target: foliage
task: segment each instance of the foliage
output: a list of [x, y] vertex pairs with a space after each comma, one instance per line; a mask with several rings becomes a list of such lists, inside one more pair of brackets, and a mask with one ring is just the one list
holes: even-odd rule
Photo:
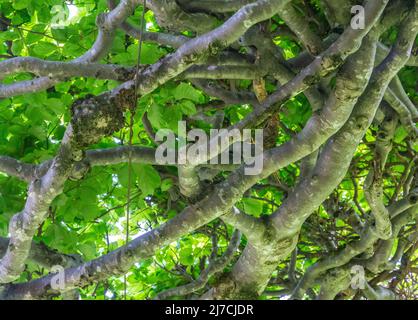
[[[177, 168], [170, 166], [153, 166], [149, 164], [127, 163], [92, 168], [82, 180], [66, 181], [63, 191], [50, 205], [47, 217], [33, 240], [65, 254], [79, 254], [86, 262], [124, 246], [127, 229], [126, 210], [128, 189], [131, 189], [129, 237], [133, 239], [167, 222], [188, 207], [192, 201], [180, 193]], [[92, 47], [97, 36], [96, 18], [98, 14], [109, 11], [105, 0], [75, 0], [71, 1], [51, 0], [0, 0], [0, 18], [5, 26], [0, 33], [0, 57], [6, 60], [12, 57], [30, 56], [52, 61], [69, 61], [78, 57]], [[119, 86], [117, 81], [73, 76], [43, 91], [0, 99], [0, 153], [27, 163], [39, 164], [54, 157], [58, 150], [66, 128], [71, 120], [71, 105], [76, 101], [91, 94], [96, 96]], [[364, 223], [370, 218], [370, 209], [362, 187], [373, 163], [377, 126], [372, 125], [359, 145], [344, 179], [327, 199], [304, 223], [299, 236], [295, 274], [299, 277], [321, 257], [330, 255], [359, 237], [348, 216], [354, 211]], [[217, 239], [217, 255], [221, 255], [227, 247], [234, 228], [218, 219], [157, 250], [154, 257], [139, 261], [127, 273], [128, 299], [150, 299], [166, 289], [173, 288], [198, 278], [207, 265], [213, 249], [213, 238]], [[140, 97], [134, 120], [132, 145], [137, 146], [156, 147], [142, 120], [146, 114], [154, 131], [167, 128], [176, 132], [178, 121], [187, 120], [190, 128], [211, 129], [211, 123], [201, 119], [195, 121], [196, 114], [202, 114], [209, 118], [220, 108], [225, 114], [223, 125], [227, 127], [239, 122], [254, 109], [248, 104], [226, 104], [208, 94], [188, 80], [174, 78], [150, 93]], [[247, 214], [258, 218], [273, 215], [297, 184], [300, 173], [300, 161], [280, 169], [268, 178], [261, 180], [243, 196], [236, 206]], [[403, 126], [399, 126], [394, 137], [394, 145], [387, 162], [383, 187], [385, 205], [389, 205], [402, 198], [402, 187], [408, 177], [418, 146]], [[308, 99], [302, 92], [283, 104], [278, 112], [279, 124], [277, 128], [276, 144], [281, 145], [300, 132], [314, 113]], [[9, 221], [14, 214], [22, 210], [26, 201], [27, 184], [14, 177], [0, 173], [0, 236], [7, 237]], [[139, 42], [118, 28], [111, 48], [100, 63], [135, 66], [138, 54]], [[81, 299], [124, 299], [124, 277], [119, 276], [95, 283], [80, 290]], [[402, 276], [385, 279], [387, 286], [400, 291], [405, 299], [417, 295], [416, 283], [417, 253], [410, 250], [406, 269], [401, 266]], [[417, 83], [418, 79], [417, 67], [410, 66], [402, 69], [398, 77], [414, 105], [418, 103]], [[173, 51], [170, 47], [144, 41], [140, 57], [143, 64], [152, 64]], [[104, 149], [127, 145], [129, 141], [129, 122], [127, 117], [126, 127], [92, 146], [88, 149]], [[273, 43], [283, 50], [285, 60], [298, 56], [304, 49], [299, 40], [279, 34]], [[286, 257], [276, 268], [268, 291], [287, 288], [290, 257]], [[49, 271], [30, 262], [17, 281], [22, 282], [47, 275]], [[216, 80], [221, 87], [252, 91], [252, 80]], [[145, 13], [147, 31], [166, 32], [166, 28], [159, 26], [152, 10]], [[33, 73], [20, 72], [3, 78], [4, 84], [33, 79]], [[416, 225], [412, 223], [404, 227], [399, 239], [410, 239], [412, 234], [416, 234]], [[57, 5], [64, 9], [67, 19], [54, 25], [54, 9]], [[277, 17], [268, 24], [273, 33], [284, 28], [284, 22]], [[315, 5], [308, 8], [317, 11], [318, 25], [327, 25], [322, 9]], [[383, 44], [392, 45], [397, 36], [387, 32], [382, 39]], [[137, 24], [142, 14], [142, 8], [138, 8], [128, 21]], [[274, 91], [279, 85], [274, 79], [266, 78], [267, 90]], [[225, 180], [229, 173], [221, 172], [210, 183], [215, 184]], [[247, 244], [244, 237], [234, 260], [234, 262]], [[217, 282], [216, 276], [210, 279], [209, 284]], [[273, 298], [268, 294], [260, 298]], [[326, 26], [324, 32], [329, 32], [330, 28]]]

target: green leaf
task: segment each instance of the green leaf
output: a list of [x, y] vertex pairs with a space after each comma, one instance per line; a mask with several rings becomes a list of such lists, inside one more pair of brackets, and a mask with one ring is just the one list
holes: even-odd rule
[[152, 64], [158, 61], [165, 53], [158, 45], [150, 43], [146, 43], [142, 45], [141, 56], [141, 63], [144, 64]]
[[45, 140], [47, 136], [47, 133], [42, 127], [38, 126], [34, 126], [29, 129], [28, 133], [34, 136], [38, 139], [41, 140]]
[[25, 41], [26, 45], [30, 45], [39, 41], [43, 38], [44, 38], [45, 27], [47, 27], [43, 24], [36, 24], [38, 25], [34, 25], [28, 33], [25, 39]]
[[78, 246], [79, 250], [86, 260], [90, 260], [96, 257], [96, 246], [94, 242], [87, 242], [89, 243], [85, 243], [81, 244]]
[[17, 41], [13, 41], [11, 49], [13, 54], [17, 56], [20, 55], [21, 52], [23, 48], [23, 41], [21, 40], [15, 40]]
[[186, 83], [181, 83], [174, 91], [174, 96], [176, 100], [180, 100], [185, 99], [191, 100], [197, 103], [202, 102], [202, 99], [204, 99], [203, 95], [191, 85]]
[[400, 143], [408, 136], [408, 132], [403, 126], [399, 126], [395, 132], [394, 139], [394, 140], [396, 143]]
[[159, 174], [151, 165], [141, 164], [133, 164], [133, 170], [136, 174], [138, 179], [138, 184], [140, 188], [145, 195], [149, 195], [153, 194], [155, 189], [160, 187], [161, 183], [161, 179]]
[[346, 225], [344, 221], [340, 219], [336, 219], [336, 227], [342, 227], [346, 226]]
[[34, 45], [33, 49], [34, 53], [35, 53], [41, 57], [47, 56], [53, 53], [57, 48], [54, 44], [48, 42], [42, 41], [41, 41]]
[[259, 200], [250, 198], [243, 198], [242, 201], [245, 213], [253, 215], [258, 216], [263, 212], [263, 202]]
[[194, 260], [193, 255], [193, 251], [191, 247], [185, 247], [180, 251], [179, 258], [181, 264], [188, 266], [193, 265]]
[[197, 111], [195, 106], [191, 101], [185, 100], [180, 103], [182, 113], [186, 115], [186, 116], [190, 116], [196, 114]]
[[[119, 183], [124, 187], [126, 187], [128, 186], [129, 176], [129, 172], [128, 167], [129, 166], [125, 165], [118, 170], [117, 169], [116, 175], [117, 173]], [[131, 171], [131, 175], [132, 173], [134, 175], [135, 173]], [[132, 179], [131, 181], [133, 181]]]
[[149, 120], [153, 126], [159, 129], [163, 128], [167, 128], [167, 123], [164, 118], [165, 112], [164, 107], [165, 106], [154, 103], [149, 110], [148, 115]]
[[172, 188], [173, 184], [173, 183], [172, 179], [164, 179], [161, 184], [161, 190], [164, 192]]
[[13, 8], [17, 10], [21, 10], [27, 8], [29, 5], [31, 1], [32, 0], [13, 0], [12, 4]]
[[66, 110], [65, 106], [62, 99], [52, 98], [51, 98], [47, 100], [46, 105], [48, 109], [57, 115], [59, 115], [63, 114]]

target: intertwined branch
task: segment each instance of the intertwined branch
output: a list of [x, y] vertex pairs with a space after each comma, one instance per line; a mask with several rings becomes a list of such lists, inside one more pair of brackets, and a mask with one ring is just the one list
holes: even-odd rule
[[[111, 49], [117, 28], [134, 38], [139, 38], [140, 30], [126, 21], [141, 1], [122, 0], [118, 3], [109, 0], [109, 12], [97, 16], [98, 36], [93, 46], [81, 57], [69, 62], [47, 61], [30, 57], [17, 57], [0, 61], [1, 78], [20, 72], [30, 72], [34, 79], [0, 85], [0, 97], [8, 97], [45, 90], [71, 77], [87, 77], [120, 81], [117, 87], [98, 96], [88, 96], [72, 105], [72, 117], [55, 157], [38, 165], [24, 163], [6, 156], [0, 156], [0, 171], [29, 183], [25, 207], [9, 221], [9, 239], [0, 239], [0, 297], [6, 299], [36, 299], [52, 297], [126, 272], [137, 262], [153, 256], [157, 250], [219, 218], [245, 235], [248, 242], [237, 260], [232, 259], [240, 247], [240, 232], [236, 231], [227, 250], [222, 257], [213, 259], [197, 280], [162, 293], [158, 297], [183, 296], [204, 290], [203, 298], [255, 298], [263, 294], [278, 266], [294, 252], [288, 283], [282, 284], [295, 298], [302, 298], [316, 284], [322, 285], [317, 298], [332, 299], [349, 287], [350, 267], [355, 264], [363, 266], [370, 271], [365, 297], [374, 299], [383, 297], [372, 287], [375, 276], [394, 268], [411, 244], [405, 244], [393, 258], [392, 248], [407, 226], [416, 220], [418, 211], [417, 178], [413, 159], [400, 197], [391, 203], [386, 203], [383, 188], [388, 156], [393, 149], [393, 138], [398, 127], [404, 125], [412, 142], [416, 139], [417, 110], [402, 86], [397, 75], [405, 65], [417, 66], [417, 57], [411, 55], [418, 30], [418, 1], [364, 0], [365, 28], [353, 29], [350, 25], [351, 1], [320, 1], [329, 25], [333, 28], [325, 39], [312, 30], [301, 15], [297, 3], [289, 0], [220, 0], [194, 1], [148, 0], [147, 5], [166, 32], [145, 32], [143, 40], [170, 47], [173, 51], [152, 65], [141, 65], [137, 73], [135, 67], [97, 63]], [[252, 112], [227, 129], [256, 128], [272, 120], [286, 102], [303, 92], [314, 112], [302, 130], [287, 141], [263, 150], [263, 172], [257, 175], [245, 175], [244, 166], [207, 166], [210, 154], [198, 154], [193, 164], [178, 165], [178, 187], [191, 204], [170, 220], [119, 248], [91, 261], [83, 262], [77, 257], [62, 254], [35, 244], [33, 238], [47, 216], [52, 201], [61, 194], [67, 179], [82, 179], [92, 167], [131, 162], [158, 166], [153, 148], [132, 146], [86, 151], [89, 147], [124, 127], [126, 114], [137, 92], [142, 97], [173, 79], [189, 80], [208, 94], [228, 104], [252, 104]], [[350, 170], [355, 152], [373, 122], [380, 127], [374, 145], [374, 161], [364, 184], [364, 193], [371, 212], [359, 211], [367, 216], [357, 229], [359, 236], [314, 264], [300, 277], [295, 275], [295, 264], [299, 254], [294, 251], [305, 223], [335, 190]], [[256, 188], [263, 179], [270, 181], [277, 171], [301, 160], [300, 178], [294, 189], [283, 187], [288, 195], [269, 217], [255, 218], [237, 209], [236, 204], [249, 189]], [[269, 28], [268, 20], [282, 18], [290, 34], [306, 50], [296, 57], [286, 61]], [[22, 273], [28, 260], [50, 269], [55, 264], [65, 265], [64, 289], [51, 288], [52, 274], [24, 283], [15, 283]], [[221, 85], [221, 79], [254, 80], [255, 88], [267, 78], [278, 84], [273, 92], [260, 98], [260, 92], [232, 90]], [[229, 173], [218, 183], [213, 182], [204, 195], [201, 176], [209, 170]], [[396, 43], [390, 48], [380, 43], [381, 36], [393, 26], [399, 27]], [[208, 288], [209, 278], [227, 268], [233, 260], [232, 269]], [[218, 154], [228, 149], [230, 144], [216, 150]], [[178, 35], [188, 29], [194, 36]], [[152, 127], [145, 121], [147, 130], [152, 137]], [[327, 84], [332, 77], [334, 85]]]

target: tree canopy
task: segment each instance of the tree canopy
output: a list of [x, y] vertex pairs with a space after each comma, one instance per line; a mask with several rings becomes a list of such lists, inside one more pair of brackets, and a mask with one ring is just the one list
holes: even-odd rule
[[[0, 299], [418, 299], [418, 175], [417, 166], [418, 0], [43, 0], [0, 0]], [[161, 161], [174, 150], [174, 163]], [[249, 163], [262, 165], [249, 174]], [[182, 150], [188, 158], [180, 160]], [[240, 133], [249, 132], [246, 140]]]

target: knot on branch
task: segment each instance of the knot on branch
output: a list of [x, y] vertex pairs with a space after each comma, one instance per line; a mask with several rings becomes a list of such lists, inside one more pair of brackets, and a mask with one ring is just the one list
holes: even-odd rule
[[356, 124], [355, 129], [359, 131], [363, 131], [366, 130], [369, 125], [369, 119], [368, 117], [363, 115], [358, 115], [360, 116], [357, 116], [355, 120], [356, 120]]
[[209, 44], [207, 53], [209, 57], [210, 56], [215, 56], [219, 54], [225, 47], [226, 45], [219, 40], [216, 40]]
[[344, 60], [341, 54], [333, 54], [335, 55], [326, 56], [322, 59], [321, 64], [322, 68], [321, 69], [320, 76], [324, 76], [328, 74], [334, 70], [344, 62]]
[[318, 74], [312, 74], [314, 75], [310, 75], [306, 76], [304, 80], [302, 81], [308, 86], [312, 86], [319, 82], [321, 80], [321, 76]]
[[408, 196], [408, 201], [413, 205], [418, 203], [418, 188], [415, 188], [415, 189], [411, 191], [411, 192]]
[[236, 291], [237, 288], [236, 283], [232, 280], [230, 276], [230, 272], [226, 272], [226, 273], [219, 275], [217, 280], [216, 280], [214, 285], [213, 288], [212, 298], [222, 297], [223, 299], [227, 299], [227, 297], [231, 297], [238, 293]]
[[97, 15], [96, 22], [97, 27], [103, 31], [104, 32], [110, 33], [113, 32], [113, 29], [108, 27], [107, 20], [107, 15], [106, 13], [102, 13]]
[[127, 109], [131, 110], [136, 108], [137, 97], [135, 93], [135, 88], [134, 90], [135, 85], [134, 84], [131, 88], [127, 89], [121, 89], [116, 96], [112, 98], [112, 102], [113, 101], [115, 105], [117, 105], [119, 109], [123, 111]]
[[[10, 219], [9, 228], [9, 233], [14, 234], [15, 234], [17, 239], [18, 238], [21, 242], [22, 241], [28, 238], [27, 237], [26, 230], [23, 228], [25, 227], [24, 220], [24, 214], [20, 213], [15, 215]], [[9, 248], [12, 252], [13, 251], [15, 247], [14, 247], [13, 243], [9, 243]]]
[[118, 80], [121, 81], [127, 81], [131, 80], [135, 78], [136, 69], [134, 68], [128, 68], [122, 67], [116, 69], [115, 72], [118, 76]]
[[77, 181], [83, 179], [91, 169], [90, 163], [87, 161], [79, 161], [81, 162], [77, 162], [74, 166], [73, 169], [69, 178], [72, 181]]
[[386, 220], [378, 226], [376, 222], [375, 223], [372, 230], [375, 234], [377, 236], [381, 239], [386, 240], [390, 239], [392, 235], [393, 231], [392, 230], [392, 224], [391, 224], [389, 219], [383, 219], [381, 220]]
[[81, 100], [75, 102], [72, 107], [72, 120], [71, 122], [73, 127], [75, 140], [79, 147], [85, 147], [98, 142], [104, 137], [108, 136], [121, 129], [124, 125], [124, 119], [123, 110], [119, 102], [114, 98], [110, 98], [105, 95], [103, 96], [88, 96]]

